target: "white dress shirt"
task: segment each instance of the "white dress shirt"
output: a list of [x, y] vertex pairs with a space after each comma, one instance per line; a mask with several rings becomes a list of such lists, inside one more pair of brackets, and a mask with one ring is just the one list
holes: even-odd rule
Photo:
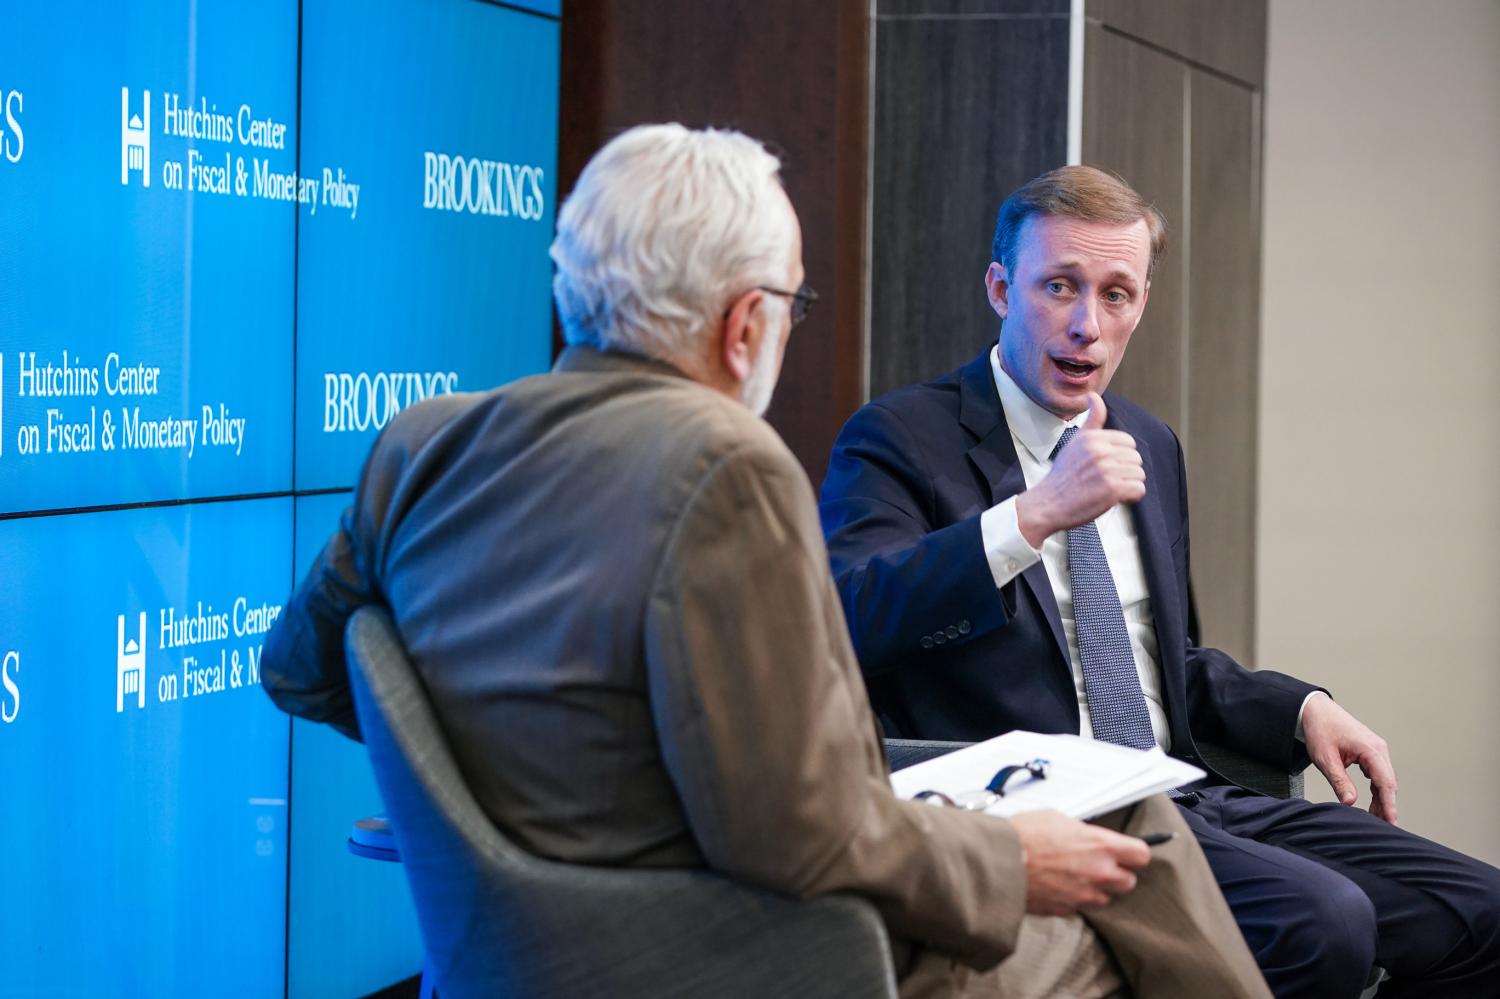
[[[1096, 519], [1095, 523], [1123, 610], [1133, 656], [1156, 742], [1168, 752], [1172, 741], [1166, 715], [1153, 614], [1133, 518], [1118, 504]], [[1036, 562], [1042, 560], [1061, 619], [1079, 708], [1081, 736], [1093, 737], [1079, 650], [1068, 569], [1066, 532], [1057, 532], [1045, 539], [1041, 550], [1034, 549], [1019, 531], [1014, 495], [980, 514], [982, 539], [996, 588], [1001, 588]], [[997, 346], [990, 353], [991, 368], [1007, 424], [1029, 490], [1050, 471], [1052, 453], [1066, 426], [1081, 426], [1086, 412], [1066, 422], [1033, 402], [1001, 366]], [[1297, 718], [1295, 738], [1304, 740], [1303, 718], [1308, 700], [1323, 693], [1317, 690], [1304, 699]]]
[[[1132, 652], [1156, 742], [1165, 750], [1171, 750], [1152, 609], [1133, 518], [1119, 504], [1096, 519], [1095, 523], [1123, 610]], [[981, 533], [996, 587], [1002, 587], [1040, 559], [1044, 564], [1063, 626], [1079, 709], [1081, 735], [1093, 737], [1072, 607], [1066, 532], [1058, 532], [1046, 538], [1040, 551], [1031, 547], [1019, 530], [1015, 508], [1016, 498], [1011, 497], [981, 514]], [[1034, 403], [999, 365], [998, 348], [991, 348], [992, 371], [1016, 453], [1029, 489], [1041, 481], [1052, 467], [1051, 455], [1066, 426], [1081, 426], [1086, 413], [1066, 422]]]

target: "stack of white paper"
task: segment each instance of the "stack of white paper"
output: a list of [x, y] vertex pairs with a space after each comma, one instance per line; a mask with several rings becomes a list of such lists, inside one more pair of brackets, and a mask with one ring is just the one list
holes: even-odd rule
[[1141, 751], [1071, 735], [1047, 735], [1023, 731], [1014, 731], [893, 773], [890, 780], [898, 797], [911, 798], [925, 790], [935, 790], [954, 798], [982, 791], [1000, 768], [1041, 758], [1050, 761], [1046, 780], [1034, 780], [1022, 772], [1008, 783], [1005, 794], [984, 810], [1000, 816], [1050, 808], [1076, 818], [1087, 819], [1123, 807], [1150, 795], [1193, 782], [1205, 776], [1205, 771], [1170, 757], [1157, 748]]

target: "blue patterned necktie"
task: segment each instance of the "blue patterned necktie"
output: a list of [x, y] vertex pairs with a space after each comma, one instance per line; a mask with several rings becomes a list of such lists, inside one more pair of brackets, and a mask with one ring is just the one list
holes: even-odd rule
[[[1096, 739], [1140, 749], [1148, 749], [1156, 745], [1146, 701], [1141, 687], [1122, 607], [1094, 522], [1067, 530], [1067, 558], [1077, 642], [1093, 733]], [[1067, 427], [1052, 454], [1053, 461], [1078, 431], [1076, 427]]]

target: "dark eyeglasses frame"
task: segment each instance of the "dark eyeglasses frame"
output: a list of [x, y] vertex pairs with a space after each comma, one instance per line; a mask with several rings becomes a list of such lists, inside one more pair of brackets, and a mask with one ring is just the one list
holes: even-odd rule
[[805, 319], [810, 309], [811, 305], [819, 299], [819, 294], [805, 282], [794, 291], [790, 291], [767, 286], [755, 286], [755, 289], [791, 299], [790, 312], [790, 318], [791, 326], [795, 327]]

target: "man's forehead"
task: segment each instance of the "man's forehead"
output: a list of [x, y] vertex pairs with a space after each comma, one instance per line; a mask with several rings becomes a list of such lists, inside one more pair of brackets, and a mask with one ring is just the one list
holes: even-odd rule
[[1061, 265], [1079, 266], [1114, 265], [1144, 280], [1150, 261], [1150, 231], [1144, 218], [1123, 224], [1088, 221], [1059, 216], [1038, 215], [1027, 219], [1023, 226], [1017, 248], [1018, 265], [1056, 266]]

